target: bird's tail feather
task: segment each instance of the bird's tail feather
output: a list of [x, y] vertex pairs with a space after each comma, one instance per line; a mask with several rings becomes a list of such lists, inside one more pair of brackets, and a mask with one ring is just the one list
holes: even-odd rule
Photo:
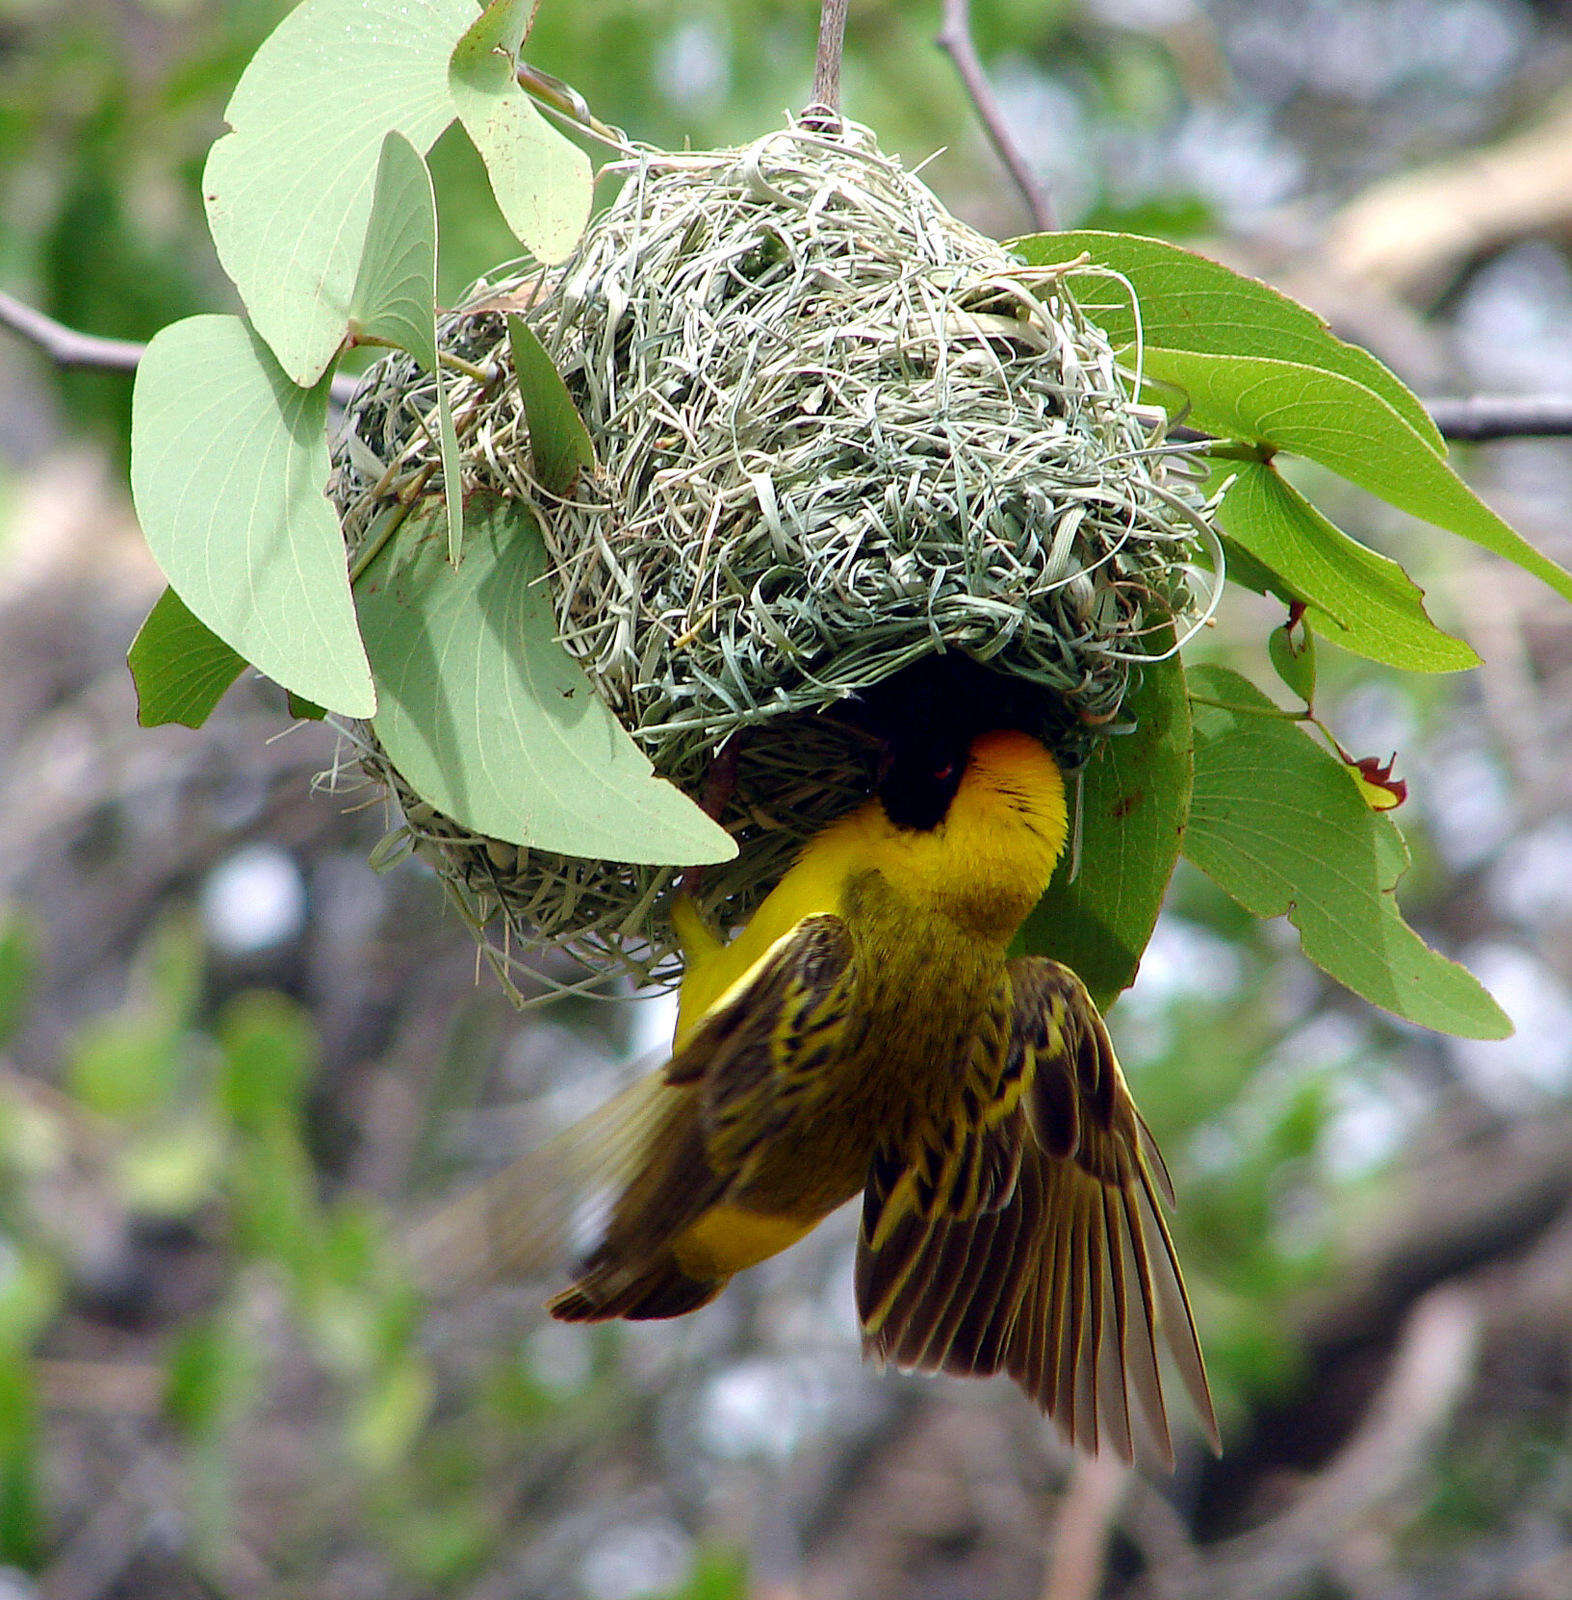
[[547, 1302], [547, 1309], [558, 1321], [589, 1322], [622, 1318], [630, 1320], [662, 1319], [680, 1316], [710, 1303], [730, 1279], [696, 1279], [685, 1273], [668, 1251], [643, 1266], [638, 1275], [619, 1283], [592, 1270]]

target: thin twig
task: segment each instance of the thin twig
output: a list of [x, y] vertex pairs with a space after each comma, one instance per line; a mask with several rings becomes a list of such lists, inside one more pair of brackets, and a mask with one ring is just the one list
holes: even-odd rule
[[[56, 365], [67, 368], [134, 373], [147, 347], [143, 342], [102, 337], [79, 332], [0, 291], [0, 327], [8, 328], [36, 347]], [[329, 396], [339, 406], [347, 405], [360, 381], [357, 375], [339, 372], [334, 375]]]
[[822, 0], [821, 16], [812, 93], [812, 106], [835, 112], [840, 110], [840, 85], [845, 31], [849, 0]]
[[1424, 403], [1443, 436], [1451, 440], [1477, 442], [1515, 438], [1572, 436], [1572, 395], [1544, 396], [1484, 396], [1432, 399]]
[[62, 367], [134, 372], [145, 346], [137, 342], [99, 337], [75, 331], [4, 293], [0, 293], [0, 326], [8, 327], [38, 347], [54, 362]]
[[1050, 231], [1055, 225], [1051, 202], [1007, 127], [1000, 106], [982, 68], [970, 30], [969, 0], [945, 0], [942, 24], [936, 42], [949, 55], [996, 152], [1021, 195], [1038, 231]]
[[536, 68], [520, 62], [517, 68], [517, 80], [521, 88], [540, 104], [599, 140], [620, 151], [626, 151], [630, 145], [626, 134], [594, 117], [582, 96], [571, 85]]
[[[488, 386], [494, 375], [446, 349], [438, 349], [438, 358], [441, 364], [450, 370], [461, 372], [478, 383]], [[360, 333], [355, 336], [353, 343], [363, 347], [374, 347], [392, 350], [401, 350], [406, 348], [393, 339]]]
[[[1456, 442], [1487, 442], [1521, 438], [1572, 437], [1572, 395], [1515, 396], [1482, 395], [1473, 397], [1420, 399], [1444, 439]], [[1175, 441], [1197, 443], [1212, 437], [1202, 431], [1180, 425], [1169, 429], [1167, 437]], [[1213, 455], [1240, 454], [1225, 447]]]

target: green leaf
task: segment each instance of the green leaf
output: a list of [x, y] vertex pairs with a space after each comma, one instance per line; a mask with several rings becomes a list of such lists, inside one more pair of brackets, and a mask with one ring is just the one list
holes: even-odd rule
[[568, 256], [589, 218], [593, 178], [587, 155], [548, 122], [517, 82], [517, 56], [538, 0], [494, 0], [468, 30], [452, 54], [448, 77], [452, 100], [465, 129], [484, 162], [497, 204], [512, 231], [541, 262], [556, 263]]
[[479, 833], [518, 844], [618, 861], [688, 864], [729, 859], [737, 850], [729, 836], [672, 785], [654, 777], [649, 763], [557, 641], [554, 621], [541, 582], [547, 562], [540, 536], [524, 507], [493, 495], [470, 498], [465, 560], [455, 573], [429, 533], [412, 520], [373, 560], [355, 587], [360, 615], [383, 703], [372, 725], [387, 754], [416, 792], [441, 811]]
[[0, 904], [0, 1048], [8, 1043], [20, 1026], [32, 1000], [37, 962], [35, 934], [31, 922], [17, 909]]
[[138, 1137], [123, 1144], [115, 1161], [115, 1188], [119, 1201], [138, 1217], [172, 1220], [190, 1218], [213, 1198], [225, 1169], [228, 1152], [220, 1129], [213, 1122], [206, 1106], [196, 1106], [182, 1114], [176, 1112], [141, 1130]]
[[1572, 598], [1572, 575], [1530, 545], [1482, 501], [1386, 400], [1350, 377], [1304, 365], [1268, 358], [1150, 349], [1146, 361], [1147, 375], [1180, 387], [1190, 402], [1189, 421], [1204, 431], [1286, 451], [1314, 460], [1391, 504], [1511, 560], [1567, 598]]
[[139, 724], [147, 728], [172, 722], [199, 729], [246, 665], [245, 660], [195, 617], [172, 589], [166, 588], [144, 621], [126, 657], [137, 694]]
[[317, 1191], [317, 1178], [296, 1129], [279, 1121], [256, 1135], [235, 1141], [226, 1173], [230, 1202], [231, 1246], [242, 1258], [251, 1255], [274, 1262], [284, 1270], [287, 1285], [295, 1295], [308, 1302], [319, 1285], [323, 1203]]
[[510, 312], [507, 317], [510, 351], [525, 412], [535, 476], [549, 493], [564, 496], [571, 492], [581, 471], [593, 471], [595, 461], [592, 441], [562, 379], [535, 333], [521, 317]]
[[1189, 673], [1195, 738], [1195, 784], [1183, 853], [1256, 917], [1287, 915], [1300, 932], [1305, 955], [1334, 978], [1378, 1006], [1418, 1024], [1465, 1037], [1500, 1038], [1511, 1032], [1511, 1022], [1472, 975], [1427, 946], [1402, 919], [1393, 888], [1409, 862], [1406, 847], [1393, 823], [1367, 806], [1351, 773], [1244, 678], [1221, 667], [1198, 667]]
[[1312, 604], [1300, 589], [1269, 568], [1237, 541], [1222, 531], [1219, 523], [1219, 543], [1223, 553], [1226, 576], [1229, 581], [1263, 596], [1274, 596], [1286, 604], [1297, 601], [1311, 608]]
[[349, 304], [352, 335], [389, 341], [413, 355], [429, 373], [438, 367], [435, 309], [437, 222], [435, 199], [429, 173], [419, 152], [398, 131], [390, 131], [382, 141], [363, 250]]
[[178, 1043], [165, 1019], [152, 1015], [113, 1013], [84, 1025], [67, 1052], [67, 1081], [71, 1094], [98, 1117], [133, 1123], [145, 1122], [167, 1105], [183, 1073]]
[[475, 16], [471, 0], [307, 0], [286, 16], [249, 63], [224, 114], [232, 130], [211, 149], [204, 173], [204, 196], [215, 247], [254, 324], [291, 378], [305, 387], [315, 383], [332, 361], [348, 328], [350, 295], [362, 252], [383, 136], [395, 128], [423, 153], [456, 115], [448, 85], [448, 58]]
[[40, 1409], [36, 1378], [24, 1350], [0, 1347], [0, 1563], [19, 1571], [40, 1571], [46, 1551], [44, 1530], [49, 1520], [46, 1506]]
[[217, 1034], [222, 1054], [220, 1096], [228, 1117], [243, 1131], [254, 1135], [281, 1123], [291, 1126], [298, 1119], [304, 1091], [319, 1065], [320, 1049], [309, 1015], [290, 999], [274, 990], [244, 993], [227, 1004], [218, 1021]]
[[1218, 510], [1218, 522], [1234, 542], [1265, 569], [1267, 576], [1238, 570], [1234, 553], [1228, 555], [1228, 574], [1251, 587], [1308, 603], [1307, 620], [1323, 636], [1351, 652], [1408, 670], [1439, 672], [1475, 667], [1480, 660], [1470, 646], [1437, 628], [1423, 609], [1423, 593], [1397, 563], [1368, 549], [1336, 527], [1279, 475], [1271, 462], [1217, 462], [1212, 485], [1231, 473], [1235, 477]]
[[365, 717], [375, 709], [375, 694], [351, 603], [344, 545], [338, 520], [323, 491], [330, 471], [326, 441], [327, 379], [308, 391], [291, 383], [260, 338], [238, 317], [204, 315], [173, 324], [156, 334], [138, 366], [133, 397], [131, 480], [136, 510], [153, 555], [189, 610], [226, 644], [283, 687], [343, 715]]
[[167, 918], [157, 923], [136, 951], [123, 1005], [89, 1019], [71, 1039], [66, 1054], [66, 1079], [72, 1094], [90, 1109], [103, 1116], [137, 1124], [189, 1101], [193, 1060], [187, 1039], [202, 991], [204, 955], [196, 927], [187, 919]]
[[678, 1587], [659, 1596], [656, 1600], [745, 1600], [754, 1591], [749, 1579], [749, 1563], [740, 1552], [719, 1546], [697, 1551], [688, 1578]]
[[287, 696], [287, 708], [289, 714], [293, 719], [319, 721], [325, 719], [326, 713], [325, 708], [292, 693]]
[[1138, 722], [1133, 735], [1109, 737], [1088, 762], [1080, 790], [1080, 871], [1071, 883], [1065, 861], [1024, 927], [1017, 946], [1025, 952], [1050, 956], [1074, 968], [1104, 1011], [1133, 980], [1154, 927], [1179, 850], [1189, 803], [1191, 780], [1190, 729], [1184, 670], [1176, 658], [1144, 667], [1141, 685], [1125, 703]]
[[[1071, 260], [1083, 253], [1126, 278], [1139, 300], [1143, 346], [1217, 355], [1269, 357], [1338, 373], [1372, 390], [1396, 410], [1434, 453], [1445, 456], [1446, 445], [1433, 420], [1407, 386], [1368, 351], [1338, 339], [1315, 312], [1265, 284], [1200, 255], [1158, 239], [1102, 231], [1084, 230], [1038, 235], [1015, 241], [1012, 247], [1035, 265]], [[1116, 345], [1134, 345], [1137, 328], [1128, 291], [1116, 280], [1083, 271], [1072, 280], [1075, 297], [1087, 316], [1107, 332]]]
[[434, 378], [437, 390], [439, 446], [442, 464], [450, 561], [458, 562], [462, 540], [462, 487], [459, 448], [438, 351], [435, 301], [437, 278], [437, 207], [429, 170], [419, 152], [398, 131], [390, 131], [383, 140], [363, 253], [350, 303], [352, 334], [387, 340], [413, 355]]
[[[1535, 550], [1477, 498], [1445, 462], [1445, 445], [1433, 421], [1410, 390], [1370, 353], [1335, 338], [1316, 314], [1269, 287], [1198, 255], [1155, 239], [1088, 230], [1034, 235], [1012, 245], [1026, 261], [1039, 265], [1071, 261], [1082, 253], [1127, 279], [1139, 302], [1143, 366], [1147, 377], [1178, 386], [1190, 401], [1189, 423], [1209, 433], [1275, 446], [1316, 460], [1395, 506], [1501, 554], [1572, 599], [1572, 576]], [[1128, 290], [1118, 282], [1085, 269], [1073, 279], [1077, 303], [1120, 346], [1134, 346], [1138, 329]]]
[[163, 1415], [173, 1429], [190, 1440], [213, 1435], [234, 1421], [256, 1386], [260, 1353], [237, 1319], [221, 1310], [179, 1330], [164, 1361]]
[[[30, 1242], [18, 1236], [18, 1220], [8, 1220], [10, 1258], [7, 1271], [0, 1279], [0, 1356], [20, 1355], [32, 1349], [57, 1323], [65, 1293], [61, 1267], [51, 1254], [28, 1247]], [[9, 1415], [0, 1404], [0, 1417]], [[31, 1158], [37, 1159], [36, 1149]]]
[[418, 1436], [436, 1402], [436, 1384], [428, 1366], [412, 1354], [384, 1365], [354, 1392], [345, 1416], [343, 1445], [359, 1473], [372, 1481], [384, 1481], [394, 1470], [405, 1465]]
[[1314, 651], [1314, 637], [1302, 624], [1297, 624], [1298, 638], [1294, 636], [1296, 627], [1286, 622], [1271, 632], [1268, 642], [1269, 658], [1281, 681], [1309, 707], [1313, 702], [1316, 679], [1316, 667]]

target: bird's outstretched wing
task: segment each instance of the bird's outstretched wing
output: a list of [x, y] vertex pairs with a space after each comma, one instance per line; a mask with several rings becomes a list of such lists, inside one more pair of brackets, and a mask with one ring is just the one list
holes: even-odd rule
[[[690, 1244], [690, 1230], [731, 1195], [755, 1150], [765, 1147], [837, 1044], [847, 1002], [853, 943], [841, 919], [823, 914], [805, 918], [774, 943], [749, 974], [712, 1008], [666, 1067], [640, 1162], [615, 1200], [601, 1241], [586, 1256], [572, 1286], [549, 1302], [553, 1315], [565, 1320], [661, 1317], [681, 1314], [707, 1302], [724, 1286], [729, 1270], [694, 1264], [705, 1253]], [[749, 1226], [736, 1217], [722, 1227]]]
[[588, 1319], [623, 1314], [616, 1305], [673, 1306], [700, 1291], [685, 1283], [654, 1294], [663, 1245], [723, 1194], [752, 1147], [764, 1140], [819, 1054], [827, 1019], [843, 1012], [844, 981], [850, 964], [850, 938], [838, 917], [809, 916], [785, 932], [701, 1020], [677, 1055], [568, 1128], [423, 1221], [410, 1239], [408, 1252], [417, 1281], [432, 1295], [449, 1297], [488, 1282], [559, 1274], [572, 1253], [569, 1238], [588, 1201], [607, 1198], [607, 1222], [598, 1245], [578, 1265], [579, 1284], [560, 1298], [556, 1313]]
[[1216, 1424], [1193, 1319], [1157, 1190], [1172, 1203], [1171, 1185], [1152, 1136], [1134, 1106], [1101, 1017], [1075, 973], [1045, 958], [1009, 962], [1011, 1022], [999, 1077], [1004, 1097], [1016, 1099], [1002, 1125], [1021, 1150], [1008, 1198], [967, 1217], [899, 1202], [902, 1174], [876, 1161], [866, 1189], [856, 1284], [867, 1352], [903, 1368], [969, 1374], [1009, 1373], [1077, 1445], [1093, 1451], [1106, 1442], [1127, 1460], [1138, 1454], [1172, 1465], [1172, 1451], [1157, 1346], [1167, 1346], [1213, 1448], [1218, 1447]]

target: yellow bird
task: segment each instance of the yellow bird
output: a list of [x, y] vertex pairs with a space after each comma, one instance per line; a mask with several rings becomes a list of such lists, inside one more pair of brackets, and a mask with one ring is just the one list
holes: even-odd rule
[[1157, 1346], [1166, 1345], [1213, 1449], [1218, 1435], [1192, 1314], [1157, 1193], [1173, 1198], [1161, 1157], [1132, 1100], [1100, 1015], [1077, 975], [1048, 958], [1007, 958], [1007, 946], [1046, 887], [1067, 838], [1061, 772], [1045, 745], [970, 693], [915, 702], [885, 723], [886, 765], [873, 799], [818, 834], [732, 943], [722, 944], [685, 900], [674, 917], [688, 957], [672, 1058], [625, 1102], [617, 1194], [601, 1237], [549, 1311], [567, 1321], [674, 1317], [710, 1302], [734, 1274], [785, 1248], [857, 1193], [863, 1196], [854, 1290], [867, 1354], [904, 1369], [985, 1375], [1005, 1370], [1080, 1447], [1173, 1459]]

